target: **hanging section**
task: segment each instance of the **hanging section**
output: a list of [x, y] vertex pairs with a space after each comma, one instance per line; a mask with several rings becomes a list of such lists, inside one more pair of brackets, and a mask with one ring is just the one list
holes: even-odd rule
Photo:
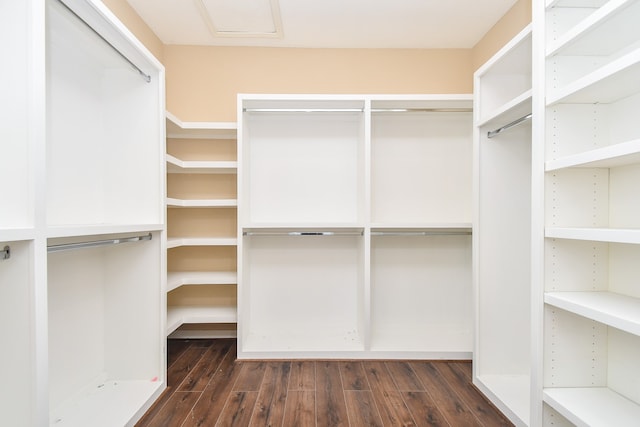
[[239, 358], [299, 357], [304, 358], [470, 358], [472, 343], [470, 275], [471, 271], [471, 95], [378, 96], [368, 95], [239, 95], [239, 104], [238, 219], [238, 330]]

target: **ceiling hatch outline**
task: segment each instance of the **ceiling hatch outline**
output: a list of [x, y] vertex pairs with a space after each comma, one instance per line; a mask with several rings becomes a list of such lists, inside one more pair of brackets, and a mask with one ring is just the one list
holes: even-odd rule
[[283, 38], [281, 14], [278, 0], [194, 0], [202, 18], [213, 38]]

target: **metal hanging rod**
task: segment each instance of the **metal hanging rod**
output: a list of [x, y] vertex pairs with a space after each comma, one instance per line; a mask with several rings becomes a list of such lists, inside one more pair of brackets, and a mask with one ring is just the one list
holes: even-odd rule
[[465, 230], [456, 231], [452, 230], [431, 230], [429, 231], [372, 231], [371, 234], [373, 236], [441, 236], [470, 235], [473, 233], [471, 231]]
[[109, 46], [121, 57], [135, 69], [147, 82], [151, 82], [151, 75], [147, 74], [112, 44], [100, 34], [89, 24], [81, 17], [76, 13], [66, 4], [61, 0], [57, 0], [66, 10], [74, 16], [102, 40]]
[[487, 136], [488, 138], [492, 138], [497, 135], [505, 131], [526, 121], [531, 119], [532, 118], [532, 114], [530, 113], [526, 115], [503, 126], [495, 130], [487, 132]]
[[152, 234], [150, 233], [146, 235], [124, 238], [100, 240], [94, 241], [74, 243], [51, 245], [47, 247], [47, 252], [53, 252], [94, 247], [133, 242], [144, 241], [152, 240]]
[[277, 112], [293, 113], [300, 112], [305, 113], [326, 112], [330, 113], [341, 112], [362, 112], [365, 110], [361, 108], [243, 108], [243, 112], [270, 112], [268, 113]]
[[363, 231], [345, 232], [323, 231], [301, 231], [297, 232], [277, 231], [247, 231], [243, 232], [243, 236], [363, 236]]
[[376, 108], [372, 109], [372, 113], [397, 112], [431, 112], [454, 113], [469, 113], [473, 111], [471, 108]]
[[0, 260], [5, 260], [10, 259], [10, 246], [6, 245], [1, 251], [0, 249]]

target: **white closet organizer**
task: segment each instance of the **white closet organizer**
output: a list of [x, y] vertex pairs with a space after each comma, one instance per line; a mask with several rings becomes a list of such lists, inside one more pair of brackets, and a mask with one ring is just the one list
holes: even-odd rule
[[475, 101], [474, 178], [474, 251], [475, 339], [473, 383], [516, 425], [529, 425], [531, 369], [531, 296], [531, 181], [532, 43], [531, 26], [527, 26], [474, 74]]
[[2, 90], [0, 128], [9, 138], [0, 144], [0, 176], [6, 183], [0, 191], [3, 207], [0, 219], [0, 305], [3, 338], [10, 344], [0, 357], [3, 367], [0, 410], [7, 425], [43, 426], [132, 425], [145, 412], [165, 387], [163, 291], [165, 286], [163, 152], [164, 69], [101, 2], [75, 0], [17, 1], [3, 6], [0, 34], [9, 41], [9, 66], [0, 71]]
[[237, 196], [236, 123], [218, 122], [184, 122], [167, 112], [167, 213], [168, 235], [167, 334], [171, 337], [215, 337], [236, 335], [237, 308], [236, 297], [237, 270], [236, 265]]
[[637, 425], [640, 414], [640, 370], [636, 364], [640, 354], [640, 288], [636, 279], [640, 273], [640, 199], [637, 188], [640, 177], [640, 123], [637, 119], [640, 98], [640, 1], [559, 2], [537, 6], [544, 9], [545, 43], [546, 89], [545, 112], [545, 250], [543, 360], [543, 425], [607, 425], [626, 426]]
[[462, 358], [470, 356], [472, 341], [471, 296], [471, 203], [471, 97], [467, 95], [383, 96], [239, 95], [239, 122], [238, 326], [239, 358], [281, 357], [433, 357]]
[[11, 66], [0, 67], [0, 136], [0, 179], [3, 184], [0, 188], [0, 198], [2, 205], [0, 209], [0, 333], [5, 344], [0, 355], [0, 366], [4, 366], [0, 388], [0, 412], [6, 425], [35, 425], [36, 370], [29, 356], [34, 354], [36, 348], [32, 326], [36, 320], [34, 297], [35, 283], [32, 267], [35, 259], [34, 246], [35, 230], [34, 203], [36, 178], [33, 169], [42, 165], [42, 158], [35, 157], [42, 145], [38, 139], [38, 132], [29, 132], [30, 117], [33, 107], [34, 96], [31, 86], [34, 45], [39, 38], [28, 31], [32, 26], [43, 27], [42, 22], [31, 15], [29, 2], [5, 2], [0, 15], [0, 38], [14, 42], [3, 44], [3, 54]]

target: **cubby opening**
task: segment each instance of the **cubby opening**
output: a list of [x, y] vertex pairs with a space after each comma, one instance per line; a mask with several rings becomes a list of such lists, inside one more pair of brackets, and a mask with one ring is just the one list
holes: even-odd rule
[[153, 233], [151, 241], [137, 242], [54, 252], [48, 254], [48, 291], [49, 401], [51, 422], [61, 425], [85, 425], [88, 421], [97, 417], [110, 420], [112, 425], [124, 425], [150, 405], [153, 397], [161, 391], [164, 367], [162, 351], [163, 335], [158, 321], [162, 309], [160, 240], [159, 233]]

